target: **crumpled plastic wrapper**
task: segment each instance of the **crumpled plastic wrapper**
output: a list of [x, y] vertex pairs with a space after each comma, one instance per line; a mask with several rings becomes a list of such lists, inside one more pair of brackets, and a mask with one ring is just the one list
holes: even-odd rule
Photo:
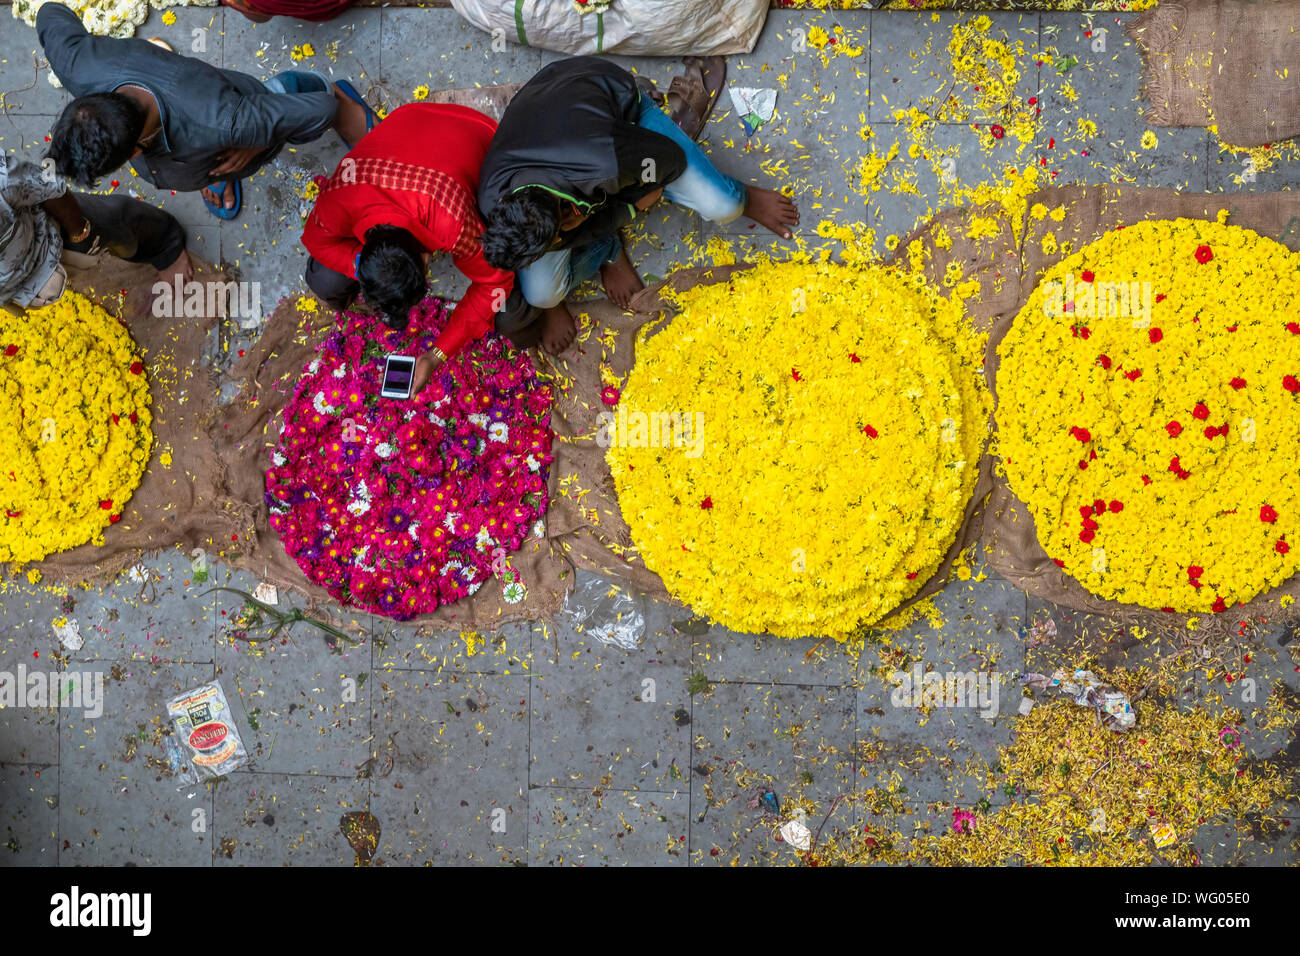
[[604, 644], [616, 646], [626, 650], [635, 650], [645, 640], [646, 620], [639, 597], [623, 587], [597, 577], [589, 577], [579, 583], [568, 596], [564, 606], [557, 614], [557, 620], [580, 633], [591, 636]]
[[1021, 674], [1023, 685], [1036, 690], [1056, 690], [1073, 700], [1079, 706], [1091, 707], [1096, 710], [1103, 725], [1116, 732], [1124, 732], [1137, 725], [1137, 714], [1127, 694], [1111, 686], [1101, 683], [1090, 670], [1075, 670], [1070, 677], [1064, 669], [1058, 669], [1050, 676], [1034, 673]]

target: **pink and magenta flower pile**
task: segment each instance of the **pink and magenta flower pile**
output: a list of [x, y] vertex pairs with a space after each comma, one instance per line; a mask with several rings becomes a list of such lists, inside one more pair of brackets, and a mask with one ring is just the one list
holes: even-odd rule
[[552, 393], [538, 378], [529, 357], [492, 331], [437, 368], [427, 386], [411, 400], [386, 400], [379, 395], [386, 354], [418, 355], [431, 347], [448, 319], [442, 300], [428, 298], [414, 311], [407, 331], [398, 333], [372, 317], [346, 311], [305, 370], [283, 415], [283, 431], [265, 480], [270, 523], [307, 576], [345, 604], [405, 621], [476, 592], [495, 573], [517, 582], [505, 559], [539, 528], [548, 504], [547, 481], [553, 435], [549, 425]]

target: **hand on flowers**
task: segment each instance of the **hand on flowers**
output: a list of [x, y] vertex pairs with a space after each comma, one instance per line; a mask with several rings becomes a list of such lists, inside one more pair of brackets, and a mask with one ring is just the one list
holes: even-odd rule
[[411, 396], [415, 397], [427, 386], [435, 369], [442, 364], [443, 359], [436, 353], [431, 351], [424, 353], [417, 358], [415, 368]]

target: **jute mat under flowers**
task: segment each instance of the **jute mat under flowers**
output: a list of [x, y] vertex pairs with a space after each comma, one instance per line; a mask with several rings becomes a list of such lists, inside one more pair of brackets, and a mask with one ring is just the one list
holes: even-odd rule
[[[216, 316], [163, 318], [153, 316], [151, 290], [158, 277], [154, 269], [105, 256], [94, 270], [68, 267], [69, 286], [120, 318], [129, 329], [145, 365], [151, 391], [154, 438], [152, 458], [141, 483], [123, 511], [121, 521], [105, 529], [103, 546], [86, 544], [24, 566], [39, 571], [46, 582], [103, 585], [140, 560], [142, 554], [179, 544], [187, 553], [198, 547], [215, 556], [220, 551], [236, 552], [247, 546], [246, 533], [252, 525], [253, 506], [229, 496], [223, 486], [225, 468], [206, 427], [216, 405], [217, 379], [204, 357], [208, 336], [217, 323]], [[195, 259], [195, 281], [226, 279], [205, 262]]]
[[1143, 95], [1149, 104], [1143, 116], [1154, 125], [1168, 127], [1217, 125], [1218, 138], [1235, 146], [1254, 147], [1300, 136], [1300, 5], [1290, 0], [1164, 0], [1129, 24], [1128, 31], [1144, 54]]
[[[1226, 195], [1182, 194], [1172, 190], [1103, 185], [1042, 190], [1028, 198], [1028, 205], [1065, 206], [1065, 221], [1025, 219], [1020, 283], [1014, 303], [994, 314], [986, 361], [986, 377], [994, 385], [998, 364], [996, 349], [1044, 270], [1066, 256], [1058, 252], [1049, 256], [1042, 251], [1042, 236], [1051, 230], [1059, 242], [1070, 241], [1075, 251], [1116, 227], [1145, 220], [1187, 218], [1213, 220], [1222, 208], [1230, 211], [1229, 225], [1241, 226], [1276, 239], [1293, 250], [1300, 250], [1300, 195], [1289, 193]], [[995, 475], [994, 487], [986, 508], [983, 539], [989, 564], [1017, 588], [1057, 604], [1122, 620], [1165, 626], [1183, 626], [1189, 617], [1199, 617], [1199, 629], [1236, 629], [1239, 621], [1249, 618], [1292, 619], [1300, 615], [1300, 600], [1284, 609], [1279, 600], [1285, 595], [1300, 599], [1300, 574], [1245, 604], [1221, 614], [1170, 614], [1097, 597], [1056, 566], [1038, 542], [1032, 517], [1000, 476]]]

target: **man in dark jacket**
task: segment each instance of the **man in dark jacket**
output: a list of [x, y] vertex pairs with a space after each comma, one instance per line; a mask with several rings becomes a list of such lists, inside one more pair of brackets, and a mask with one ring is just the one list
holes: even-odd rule
[[522, 293], [530, 304], [541, 309], [541, 344], [553, 354], [568, 348], [577, 332], [574, 320], [562, 302], [572, 289], [599, 271], [608, 297], [624, 308], [643, 284], [622, 247], [619, 230], [663, 195], [714, 222], [727, 223], [745, 214], [787, 240], [800, 219], [792, 201], [774, 191], [744, 184], [719, 172], [695, 143], [639, 89], [632, 74], [599, 57], [576, 57], [551, 63], [524, 85], [507, 107], [481, 170], [478, 202], [486, 223], [481, 243], [486, 260], [495, 267], [516, 271]]
[[52, 131], [49, 154], [60, 174], [86, 187], [129, 160], [142, 178], [158, 187], [180, 191], [201, 190], [214, 215], [231, 219], [237, 211], [238, 182], [270, 163], [286, 144], [310, 143], [333, 127], [348, 144], [359, 140], [375, 118], [346, 80], [334, 85], [320, 75], [302, 72], [283, 73], [264, 83], [246, 74], [217, 68], [140, 39], [119, 39], [89, 35], [76, 14], [59, 3], [46, 3], [36, 17], [38, 37], [54, 73], [75, 98], [64, 110]]

